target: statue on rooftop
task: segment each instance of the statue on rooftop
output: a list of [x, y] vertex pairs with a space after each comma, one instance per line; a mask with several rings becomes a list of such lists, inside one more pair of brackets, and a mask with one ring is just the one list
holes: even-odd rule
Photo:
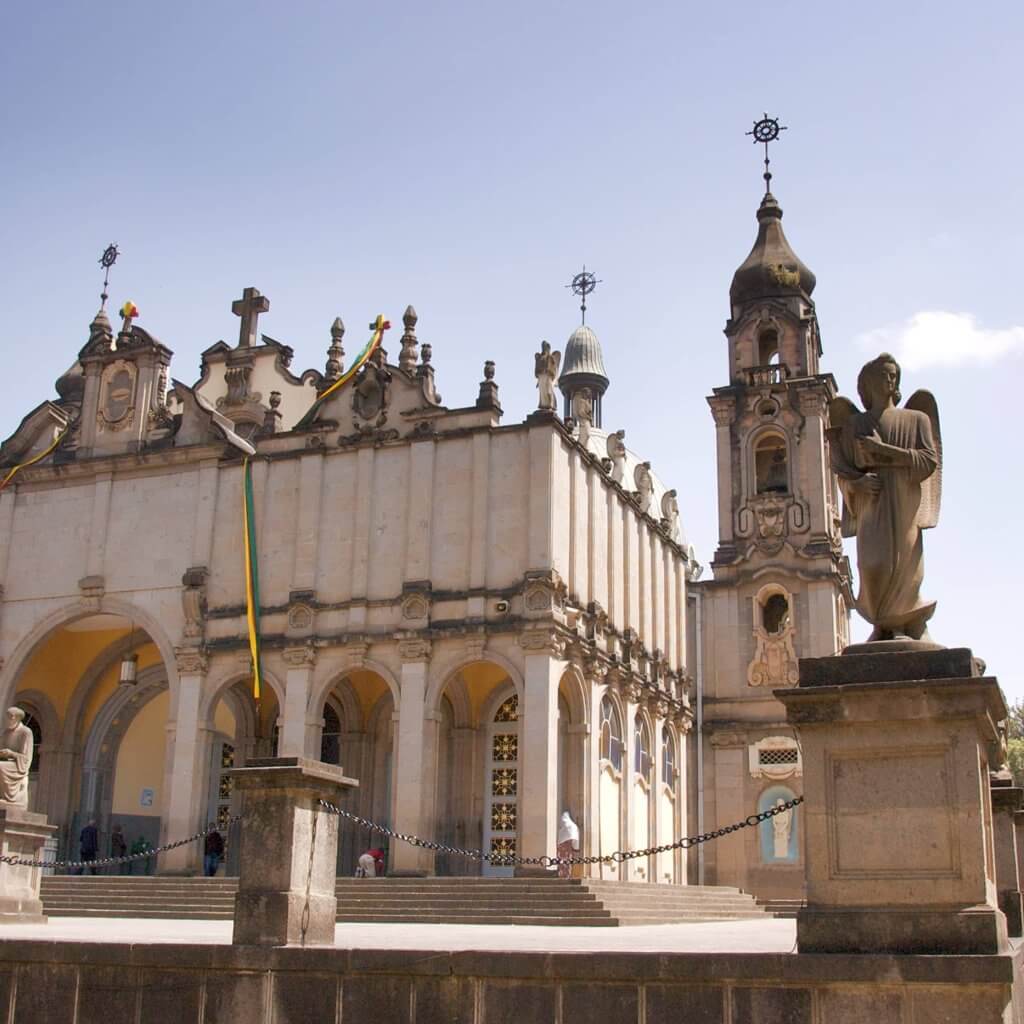
[[31, 730], [24, 725], [25, 711], [18, 707], [9, 707], [6, 712], [6, 726], [0, 738], [0, 801], [22, 808], [28, 808], [28, 775], [33, 755], [34, 739]]
[[608, 435], [606, 443], [607, 454], [612, 463], [611, 476], [612, 481], [621, 484], [625, 477], [625, 470], [627, 451], [624, 441], [625, 431], [621, 429]]
[[593, 402], [591, 390], [587, 388], [583, 388], [574, 394], [572, 400], [572, 414], [577, 426], [579, 443], [585, 448], [588, 442], [591, 428], [593, 424]]
[[893, 355], [884, 353], [864, 366], [858, 377], [858, 393], [866, 409], [862, 413], [850, 400], [840, 397], [831, 402], [829, 435], [832, 467], [837, 474], [843, 497], [842, 536], [856, 536], [860, 588], [855, 607], [874, 628], [869, 640], [928, 640], [927, 623], [935, 611], [935, 603], [924, 600], [919, 593], [923, 577], [923, 529], [934, 527], [938, 521], [941, 497], [942, 450], [938, 409], [932, 393], [918, 389], [902, 409], [898, 407], [901, 370]]
[[541, 351], [535, 354], [535, 375], [537, 380], [538, 396], [538, 410], [557, 411], [557, 402], [555, 392], [555, 381], [558, 374], [561, 361], [561, 352], [551, 350], [550, 342], [542, 341]]

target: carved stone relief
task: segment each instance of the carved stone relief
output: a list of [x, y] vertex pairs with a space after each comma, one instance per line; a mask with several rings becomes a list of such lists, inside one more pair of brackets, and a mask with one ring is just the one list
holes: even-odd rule
[[102, 374], [100, 390], [102, 402], [98, 417], [99, 430], [118, 431], [129, 428], [134, 421], [135, 397], [137, 370], [133, 364], [125, 360], [117, 360], [105, 367]]
[[802, 760], [797, 742], [794, 738], [785, 736], [772, 736], [764, 738], [749, 746], [749, 769], [751, 777], [756, 779], [764, 777], [777, 781], [802, 776]]
[[562, 612], [565, 599], [566, 587], [558, 573], [553, 570], [526, 573], [523, 593], [524, 611], [527, 618], [540, 618]]
[[779, 632], [769, 633], [760, 625], [755, 626], [754, 631], [756, 646], [754, 657], [750, 663], [747, 674], [748, 682], [751, 686], [795, 686], [799, 679], [798, 663], [794, 648], [793, 639], [795, 631], [792, 624], [787, 624]]
[[209, 573], [205, 566], [188, 568], [182, 577], [182, 602], [184, 618], [183, 635], [186, 640], [193, 640], [203, 637], [205, 617], [207, 608], [206, 587]]
[[377, 427], [383, 426], [387, 419], [386, 408], [389, 402], [392, 375], [387, 369], [382, 354], [382, 350], [378, 349], [359, 373], [353, 388], [353, 411], [357, 419], [353, 424], [359, 428], [358, 420], [373, 421]]

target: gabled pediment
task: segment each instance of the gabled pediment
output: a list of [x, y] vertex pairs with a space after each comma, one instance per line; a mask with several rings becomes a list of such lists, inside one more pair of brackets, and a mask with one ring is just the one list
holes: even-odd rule
[[23, 462], [42, 452], [53, 443], [56, 432], [64, 429], [69, 421], [69, 414], [52, 401], [44, 401], [27, 415], [23, 419], [14, 433], [0, 445], [0, 466], [12, 466]]

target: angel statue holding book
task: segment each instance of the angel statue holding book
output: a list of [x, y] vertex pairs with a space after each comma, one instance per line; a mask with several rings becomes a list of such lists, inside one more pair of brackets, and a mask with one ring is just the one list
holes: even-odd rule
[[857, 537], [857, 559], [860, 587], [856, 602], [857, 610], [874, 628], [868, 642], [899, 640], [930, 641], [926, 626], [936, 607], [919, 594], [923, 578], [923, 530], [937, 525], [941, 495], [942, 450], [938, 410], [933, 394], [922, 389], [915, 392], [903, 408], [899, 408], [901, 369], [893, 356], [885, 352], [861, 368], [856, 387], [866, 411], [861, 411], [848, 399], [839, 397], [831, 402], [829, 436], [832, 467], [837, 474], [843, 498], [842, 535]]

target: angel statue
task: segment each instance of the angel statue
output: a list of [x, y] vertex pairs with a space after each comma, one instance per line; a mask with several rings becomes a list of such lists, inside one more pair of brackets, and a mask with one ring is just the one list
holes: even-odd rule
[[940, 507], [942, 459], [940, 426], [936, 401], [930, 392], [918, 389], [900, 410], [900, 367], [893, 356], [885, 352], [861, 368], [857, 383], [859, 396], [867, 411], [860, 412], [851, 401], [840, 396], [831, 402], [829, 436], [832, 467], [837, 474], [843, 497], [842, 536], [856, 536], [860, 589], [856, 603], [857, 610], [874, 628], [869, 641], [900, 639], [929, 640], [926, 627], [936, 605], [921, 598], [920, 589], [923, 578], [923, 529], [937, 525]]
[[538, 400], [538, 409], [542, 410], [557, 411], [557, 404], [554, 387], [555, 380], [558, 374], [561, 360], [561, 353], [557, 351], [552, 352], [550, 344], [546, 341], [542, 341], [541, 352], [535, 354], [535, 374], [539, 393]]

